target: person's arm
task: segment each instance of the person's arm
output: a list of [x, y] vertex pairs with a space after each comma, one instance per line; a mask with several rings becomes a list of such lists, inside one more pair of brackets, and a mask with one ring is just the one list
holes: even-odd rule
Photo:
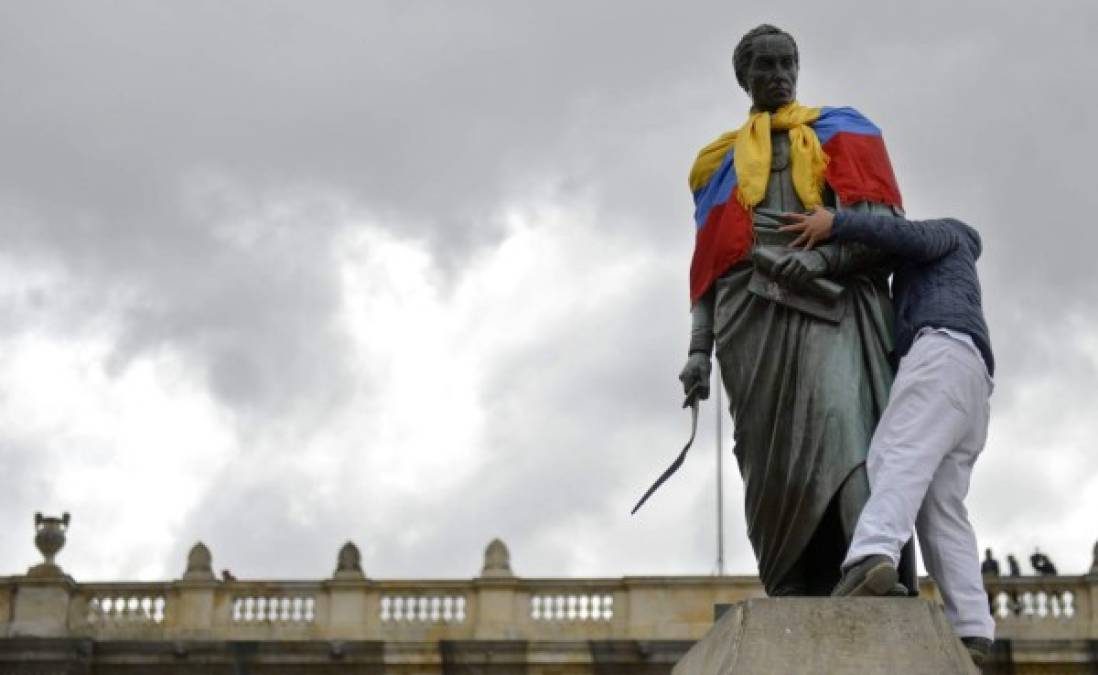
[[788, 214], [796, 222], [781, 229], [802, 234], [792, 245], [803, 244], [809, 248], [822, 239], [832, 238], [836, 240], [858, 242], [895, 256], [920, 262], [928, 262], [944, 256], [962, 245], [963, 229], [968, 227], [953, 219], [910, 221], [900, 217], [843, 212], [833, 215], [820, 208], [809, 214]]
[[[871, 270], [888, 268], [890, 258], [886, 253], [856, 241], [840, 241], [832, 239], [816, 247], [806, 246], [804, 250], [793, 250], [777, 265], [774, 271], [775, 278], [780, 278], [795, 282], [806, 283], [816, 276], [825, 276], [831, 278], [838, 278], [861, 273]], [[896, 211], [893, 207], [883, 204], [867, 202], [859, 202], [842, 208], [843, 211], [852, 211], [860, 213], [893, 215]], [[817, 256], [816, 260], [809, 260], [799, 256], [813, 254]]]
[[[887, 253], [857, 241], [843, 241], [835, 240], [817, 248], [827, 261], [830, 273], [834, 276], [843, 276], [888, 267], [890, 258]], [[873, 215], [902, 215], [902, 211], [899, 211], [888, 205], [863, 201], [841, 207], [837, 212], [849, 212]]]

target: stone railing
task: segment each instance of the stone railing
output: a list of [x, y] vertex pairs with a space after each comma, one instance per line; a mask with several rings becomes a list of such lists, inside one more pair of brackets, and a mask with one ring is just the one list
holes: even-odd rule
[[[192, 549], [181, 580], [145, 583], [76, 583], [49, 559], [21, 576], [0, 578], [0, 637], [61, 637], [99, 640], [366, 641], [423, 643], [443, 641], [510, 640], [540, 642], [637, 641], [689, 641], [699, 639], [713, 624], [715, 606], [765, 595], [755, 576], [692, 576], [589, 579], [526, 579], [511, 573], [508, 549], [498, 540], [489, 545], [480, 577], [463, 580], [376, 580], [363, 574], [357, 548], [349, 543], [340, 551], [334, 576], [320, 581], [260, 581], [214, 578], [210, 551], [200, 543]], [[1000, 639], [1022, 641], [1098, 641], [1098, 565], [1086, 576], [985, 577]], [[921, 591], [926, 598], [938, 598], [933, 582], [924, 582]]]
[[997, 623], [997, 635], [1004, 639], [1041, 640], [1075, 640], [1098, 639], [1098, 576], [1039, 576], [1035, 577], [1002, 577], [985, 579], [993, 614]]
[[[185, 580], [145, 583], [77, 583], [68, 578], [11, 577], [0, 580], [0, 636], [80, 637], [101, 640], [165, 640], [198, 639], [241, 640], [377, 640], [403, 642], [450, 640], [694, 640], [712, 626], [714, 606], [765, 595], [755, 576], [679, 576], [600, 579], [533, 579], [480, 577], [469, 580], [414, 580], [332, 579], [314, 582]], [[992, 577], [985, 580], [1000, 638], [1016, 640], [1098, 640], [1098, 576]], [[923, 596], [938, 597], [933, 582], [923, 581]]]
[[562, 579], [476, 578], [469, 580], [330, 580], [311, 582], [185, 580], [143, 583], [77, 583], [67, 578], [50, 580], [15, 577], [0, 580], [0, 597], [8, 597], [6, 621], [0, 621], [0, 636], [80, 637], [101, 640], [169, 640], [192, 639], [248, 640], [378, 640], [402, 642], [449, 640], [561, 640], [696, 639], [712, 625], [714, 606], [764, 595], [755, 577], [719, 577], [666, 577], [599, 579]]

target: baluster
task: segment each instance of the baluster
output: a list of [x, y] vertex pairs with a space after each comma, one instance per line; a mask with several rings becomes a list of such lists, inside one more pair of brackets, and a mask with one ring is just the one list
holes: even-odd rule
[[459, 622], [464, 622], [466, 617], [466, 600], [464, 596], [459, 596], [456, 600], [457, 609], [456, 614], [456, 620]]

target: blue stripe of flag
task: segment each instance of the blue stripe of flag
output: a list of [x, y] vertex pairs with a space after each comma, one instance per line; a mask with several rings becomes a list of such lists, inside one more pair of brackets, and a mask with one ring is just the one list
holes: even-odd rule
[[843, 132], [856, 133], [866, 135], [881, 135], [881, 130], [854, 108], [848, 107], [822, 107], [820, 116], [812, 125], [821, 144], [825, 144], [838, 133]]
[[733, 190], [737, 183], [736, 173], [733, 164], [734, 149], [731, 147], [717, 170], [706, 184], [694, 193], [694, 200], [696, 205], [695, 216], [696, 226], [699, 230], [705, 224], [711, 209], [718, 205], [726, 203], [731, 197]]

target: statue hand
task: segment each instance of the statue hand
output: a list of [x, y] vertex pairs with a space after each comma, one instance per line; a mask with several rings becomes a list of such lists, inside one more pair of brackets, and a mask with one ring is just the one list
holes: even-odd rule
[[826, 274], [828, 270], [826, 259], [816, 250], [796, 250], [788, 253], [775, 265], [772, 275], [776, 279], [795, 285], [803, 286], [812, 280]]
[[702, 400], [709, 399], [709, 386], [711, 367], [711, 359], [707, 353], [699, 352], [693, 352], [689, 356], [685, 366], [679, 376], [684, 388], [684, 393], [688, 394], [694, 386], [700, 384], [698, 398]]

